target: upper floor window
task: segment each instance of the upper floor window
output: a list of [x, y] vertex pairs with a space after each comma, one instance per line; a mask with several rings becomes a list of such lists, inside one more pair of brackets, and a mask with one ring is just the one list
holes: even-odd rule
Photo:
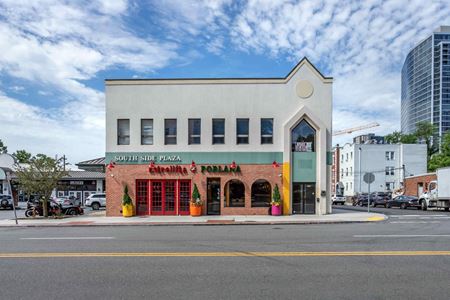
[[188, 122], [189, 139], [188, 142], [190, 144], [200, 144], [201, 142], [201, 119], [189, 119]]
[[168, 145], [172, 145], [177, 143], [177, 120], [175, 119], [165, 119], [165, 144]]
[[386, 167], [385, 170], [385, 175], [394, 175], [394, 169], [396, 168], [392, 167]]
[[130, 143], [130, 120], [128, 119], [118, 119], [117, 122], [117, 138], [118, 136], [117, 143], [119, 145], [129, 145]]
[[153, 119], [141, 119], [141, 144], [144, 145], [153, 145]]
[[385, 152], [386, 158], [386, 160], [394, 160], [394, 151], [387, 151]]
[[292, 131], [292, 152], [315, 152], [315, 131], [311, 125], [305, 120], [302, 120]]
[[215, 144], [224, 144], [225, 138], [225, 119], [213, 119], [212, 138], [212, 143]]
[[273, 119], [271, 118], [262, 118], [261, 121], [261, 144], [272, 144], [273, 142]]
[[236, 128], [236, 134], [237, 144], [248, 144], [249, 142], [249, 119], [237, 119]]

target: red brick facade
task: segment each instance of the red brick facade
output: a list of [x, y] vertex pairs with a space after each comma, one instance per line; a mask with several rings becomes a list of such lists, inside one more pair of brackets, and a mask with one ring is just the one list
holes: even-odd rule
[[423, 186], [423, 191], [427, 191], [429, 182], [437, 179], [436, 174], [434, 173], [431, 173], [427, 174], [416, 176], [409, 177], [405, 178], [405, 195], [416, 196], [418, 197], [419, 186]]
[[[282, 170], [281, 166], [275, 168], [271, 165], [240, 165], [241, 173], [210, 173], [206, 172], [202, 173], [199, 165], [197, 173], [192, 173], [189, 169], [190, 165], [178, 165], [186, 168], [188, 171], [186, 175], [178, 174], [150, 174], [148, 165], [117, 165], [111, 170], [107, 170], [106, 175], [106, 180], [107, 216], [121, 216], [121, 201], [125, 184], [128, 185], [129, 193], [135, 205], [136, 197], [136, 180], [147, 179], [164, 179], [178, 179], [191, 180], [191, 185], [197, 184], [202, 199], [204, 203], [203, 208], [203, 214], [206, 214], [207, 178], [220, 178], [221, 190], [221, 196], [220, 215], [268, 215], [268, 208], [264, 207], [251, 208], [251, 189], [253, 182], [259, 179], [267, 180], [272, 186], [272, 193], [276, 183], [282, 192], [282, 183], [281, 176]], [[225, 185], [230, 179], [237, 179], [243, 182], [245, 189], [245, 207], [224, 207], [224, 200], [223, 193]]]

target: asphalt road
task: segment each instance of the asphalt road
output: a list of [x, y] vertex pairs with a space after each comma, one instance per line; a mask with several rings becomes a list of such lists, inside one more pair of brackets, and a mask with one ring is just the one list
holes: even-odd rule
[[421, 215], [412, 210], [410, 215], [391, 214], [388, 220], [380, 223], [315, 225], [255, 226], [155, 226], [39, 228], [0, 228], [0, 257], [1, 299], [172, 299], [409, 299], [448, 299], [450, 292], [450, 213], [428, 212]]
[[[442, 209], [431, 208], [426, 211], [423, 211], [414, 207], [409, 207], [406, 209], [402, 209], [395, 207], [390, 208], [386, 208], [379, 206], [375, 207], [370, 207], [370, 212], [374, 212], [389, 215], [412, 215], [410, 214], [419, 215], [426, 215], [441, 214], [445, 214], [450, 215], [450, 213], [446, 212]], [[333, 209], [338, 210], [362, 211], [367, 212], [368, 209], [367, 206], [363, 206], [339, 205], [333, 205]]]

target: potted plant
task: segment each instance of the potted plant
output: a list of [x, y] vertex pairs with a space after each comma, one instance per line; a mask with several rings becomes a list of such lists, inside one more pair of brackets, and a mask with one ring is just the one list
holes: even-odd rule
[[193, 216], [198, 216], [202, 215], [202, 207], [203, 203], [201, 199], [201, 197], [196, 184], [194, 184], [194, 188], [192, 194], [192, 196], [190, 202], [190, 215]]
[[123, 217], [129, 217], [133, 216], [133, 207], [132, 200], [128, 193], [128, 189], [127, 185], [125, 185], [123, 198], [122, 199], [122, 213]]
[[282, 214], [281, 205], [281, 198], [279, 190], [278, 185], [276, 184], [273, 192], [271, 204], [271, 214], [276, 216], [280, 216]]

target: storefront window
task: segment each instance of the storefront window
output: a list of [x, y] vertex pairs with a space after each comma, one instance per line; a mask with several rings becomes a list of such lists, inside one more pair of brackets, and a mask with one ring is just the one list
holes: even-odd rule
[[177, 142], [177, 120], [175, 119], [165, 119], [165, 144], [168, 145], [176, 144]]
[[241, 181], [237, 180], [229, 180], [225, 185], [225, 200], [226, 206], [231, 207], [245, 207], [245, 187], [243, 183]]
[[237, 123], [236, 125], [237, 133], [236, 131], [237, 137], [237, 144], [248, 144], [249, 142], [249, 119], [237, 119]]
[[201, 142], [201, 119], [189, 119], [188, 122], [189, 140], [189, 144], [200, 144]]
[[117, 120], [118, 130], [117, 129], [118, 137], [118, 145], [129, 145], [130, 143], [130, 120], [128, 119], [119, 119]]
[[254, 207], [268, 207], [270, 206], [271, 198], [271, 186], [269, 182], [265, 180], [257, 180], [252, 184], [251, 195], [251, 206]]
[[292, 152], [315, 152], [315, 131], [311, 125], [307, 121], [303, 120], [292, 130]]
[[225, 119], [213, 119], [213, 136], [212, 143], [215, 144], [224, 144], [225, 130]]

